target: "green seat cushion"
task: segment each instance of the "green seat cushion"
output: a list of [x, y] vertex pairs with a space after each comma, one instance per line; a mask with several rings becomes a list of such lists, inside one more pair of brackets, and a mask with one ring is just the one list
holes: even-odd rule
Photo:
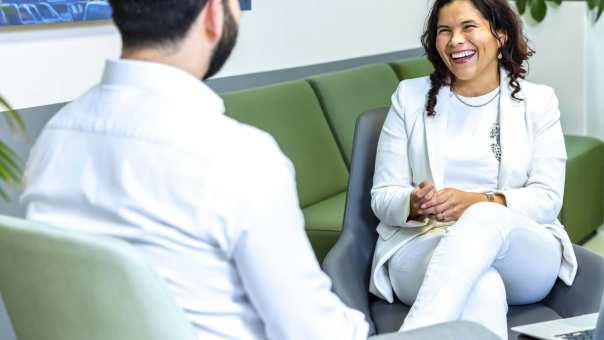
[[0, 291], [19, 340], [80, 340], [134, 340], [195, 339], [193, 328], [166, 288], [163, 281], [140, 254], [127, 243], [107, 238], [81, 235], [73, 231], [61, 231], [49, 226], [4, 216], [0, 217]]
[[390, 63], [390, 65], [396, 74], [399, 80], [409, 79], [427, 76], [431, 74], [434, 70], [432, 65], [427, 58], [423, 57], [419, 57], [417, 58], [409, 59], [405, 59], [397, 61]]
[[319, 261], [323, 260], [327, 253], [335, 243], [340, 233], [343, 220], [346, 196], [346, 191], [332, 197], [303, 209], [305, 219], [306, 229], [314, 249]]
[[361, 114], [369, 110], [381, 107], [390, 106], [390, 99], [399, 82], [392, 69], [386, 64], [370, 65], [339, 72], [316, 76], [309, 79], [318, 96], [347, 164], [350, 164], [354, 130], [357, 117]]
[[298, 194], [301, 206], [305, 207], [321, 201], [345, 190], [347, 185], [348, 171], [327, 122], [318, 100], [309, 84], [305, 81], [296, 81], [265, 87], [236, 92], [224, 95], [226, 114], [242, 122], [259, 128], [271, 134], [275, 139], [286, 156], [290, 158], [295, 167]]
[[565, 140], [568, 157], [566, 168], [565, 193], [563, 207], [561, 214], [561, 221], [565, 226], [572, 241], [578, 243], [586, 240], [603, 222], [603, 194], [604, 182], [603, 177], [604, 155], [604, 143], [592, 137], [566, 135]]

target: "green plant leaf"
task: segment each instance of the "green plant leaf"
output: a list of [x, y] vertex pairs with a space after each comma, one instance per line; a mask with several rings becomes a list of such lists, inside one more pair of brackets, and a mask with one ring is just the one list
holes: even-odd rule
[[516, 6], [519, 14], [522, 15], [525, 13], [527, 5], [527, 0], [516, 0]]
[[562, 1], [563, 0], [547, 0], [554, 3], [558, 5], [561, 5]]
[[20, 182], [23, 171], [23, 165], [19, 158], [7, 145], [0, 141], [0, 167], [2, 167], [9, 172], [10, 176], [16, 183]]
[[599, 0], [587, 0], [588, 7], [591, 11], [592, 10], [596, 8], [597, 5], [598, 7]]
[[604, 0], [600, 0], [598, 6], [598, 8], [596, 17], [595, 21], [598, 21], [604, 11]]
[[27, 131], [25, 123], [21, 117], [9, 104], [1, 95], [0, 97], [0, 109], [4, 108], [7, 111], [2, 112], [5, 118], [10, 131], [13, 133], [19, 132], [25, 136], [27, 135]]
[[9, 183], [13, 183], [13, 180], [10, 173], [8, 171], [4, 166], [3, 162], [0, 159], [0, 179], [2, 182]]
[[23, 171], [23, 166], [17, 155], [10, 149], [7, 145], [0, 141], [0, 168], [1, 178], [8, 183], [18, 184], [17, 185], [21, 184], [21, 180]]
[[[7, 202], [10, 201], [10, 196], [6, 190], [1, 185], [3, 184], [14, 185], [18, 186], [22, 184], [23, 168], [23, 164], [16, 153], [12, 150], [1, 139], [0, 141], [0, 198]], [[0, 96], [0, 118], [4, 117], [5, 120], [10, 132], [14, 134], [20, 133], [28, 139], [26, 125], [24, 121], [17, 111], [14, 110], [4, 98]]]
[[545, 17], [547, 13], [547, 6], [545, 2], [545, 0], [531, 0], [530, 7], [531, 5], [531, 16], [538, 22], [542, 22]]

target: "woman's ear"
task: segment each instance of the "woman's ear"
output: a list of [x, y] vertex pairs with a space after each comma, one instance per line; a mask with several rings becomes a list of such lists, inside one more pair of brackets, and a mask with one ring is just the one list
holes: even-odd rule
[[507, 32], [503, 31], [498, 31], [497, 34], [497, 41], [498, 39], [499, 48], [501, 48], [506, 44], [508, 37]]

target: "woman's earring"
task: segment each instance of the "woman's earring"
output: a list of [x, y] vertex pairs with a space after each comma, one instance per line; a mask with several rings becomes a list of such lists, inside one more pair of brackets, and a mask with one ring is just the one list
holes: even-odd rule
[[502, 60], [503, 56], [501, 51], [500, 50], [497, 58], [500, 60]]

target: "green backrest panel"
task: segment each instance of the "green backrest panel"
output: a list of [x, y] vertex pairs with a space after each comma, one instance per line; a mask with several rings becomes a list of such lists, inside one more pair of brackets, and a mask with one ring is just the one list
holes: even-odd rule
[[348, 165], [350, 164], [354, 130], [357, 118], [361, 114], [369, 110], [381, 107], [390, 106], [392, 96], [399, 82], [392, 69], [386, 63], [361, 67], [339, 72], [315, 76], [309, 79], [312, 86], [320, 100], [339, 145]]
[[390, 63], [390, 65], [394, 71], [397, 75], [399, 80], [409, 79], [421, 77], [430, 75], [434, 70], [432, 65], [427, 58], [423, 57], [417, 57], [419, 58], [408, 59], [404, 59]]
[[223, 96], [226, 108], [226, 114], [242, 122], [259, 128], [271, 134], [275, 139], [283, 151], [291, 160], [295, 166], [298, 194], [301, 206], [305, 207], [346, 190], [348, 178], [348, 171], [317, 99], [310, 85], [305, 81], [296, 81], [265, 87], [230, 93]]
[[565, 141], [568, 157], [566, 169], [566, 179], [564, 201], [561, 216], [561, 220], [565, 226], [570, 237], [573, 242], [582, 242], [596, 230], [602, 223], [604, 218], [603, 203], [604, 197], [603, 193], [604, 185], [604, 143], [592, 137], [565, 135]]
[[71, 232], [62, 232], [48, 226], [8, 217], [0, 216], [0, 291], [19, 340], [138, 340], [195, 339], [193, 329], [181, 309], [176, 306], [174, 301], [160, 279], [128, 244], [99, 237], [78, 236]]

